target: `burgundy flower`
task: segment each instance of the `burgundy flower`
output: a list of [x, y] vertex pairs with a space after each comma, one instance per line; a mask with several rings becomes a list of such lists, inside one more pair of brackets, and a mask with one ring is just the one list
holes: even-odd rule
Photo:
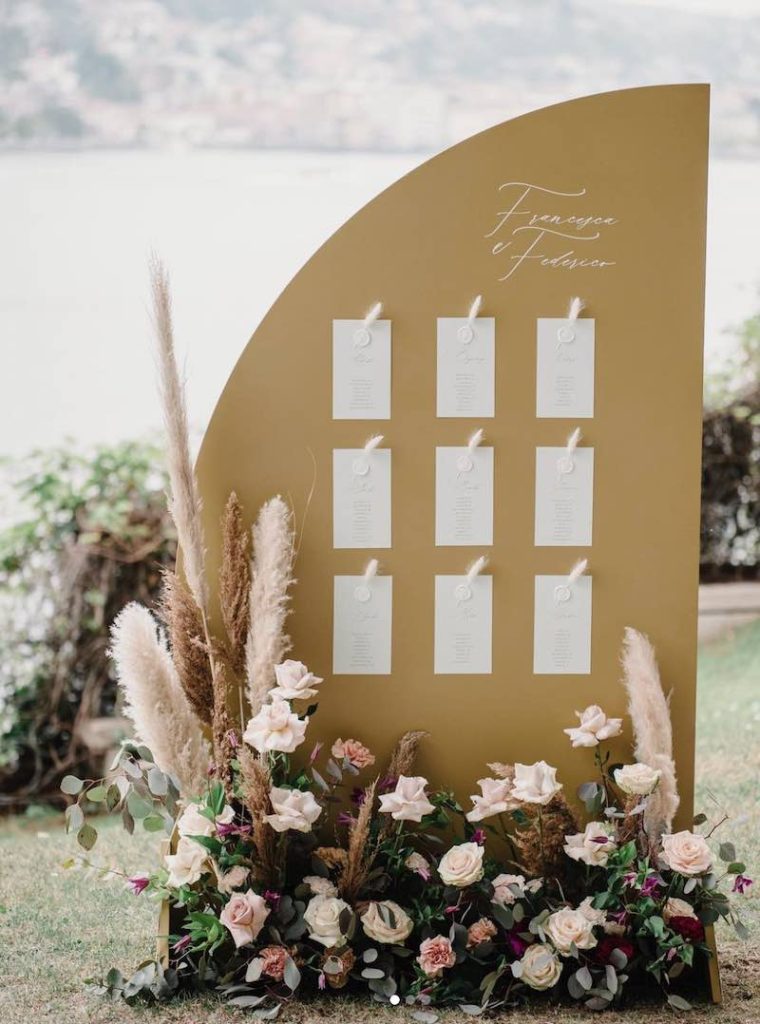
[[191, 939], [190, 935], [183, 935], [172, 947], [172, 951], [178, 955], [184, 952], [191, 944]]
[[743, 895], [749, 887], [753, 884], [753, 880], [739, 873], [735, 878], [732, 891]]
[[355, 824], [356, 819], [352, 815], [347, 813], [348, 812], [341, 811], [337, 816], [336, 820], [338, 825], [350, 827]]
[[277, 891], [271, 890], [266, 890], [263, 894], [263, 898], [272, 909], [276, 910], [283, 895]]
[[659, 894], [661, 878], [655, 875], [651, 875], [646, 878], [640, 890], [642, 896], [647, 896], [656, 899]]
[[126, 884], [128, 889], [136, 896], [141, 894], [148, 886], [150, 882], [149, 876], [141, 874], [128, 878]]
[[486, 835], [485, 831], [481, 828], [476, 828], [472, 835], [472, 842], [476, 843], [479, 846], [484, 846], [486, 839]]
[[687, 941], [692, 942], [703, 942], [705, 935], [704, 928], [701, 922], [698, 918], [688, 917], [677, 917], [671, 917], [668, 923], [670, 928]]
[[360, 787], [354, 787], [351, 792], [350, 799], [353, 804], [358, 807], [362, 806], [366, 798], [366, 792], [364, 788]]
[[251, 830], [251, 826], [247, 824], [236, 825], [235, 823], [216, 822], [216, 829], [218, 838], [225, 838], [236, 835], [240, 836], [247, 835]]
[[507, 944], [516, 959], [520, 959], [527, 948], [529, 944], [515, 931], [511, 931], [506, 934]]
[[605, 935], [599, 942], [594, 952], [594, 956], [598, 963], [609, 964], [611, 955], [615, 950], [619, 950], [626, 956], [629, 961], [633, 958], [635, 950], [633, 944], [623, 936]]
[[396, 776], [387, 776], [380, 780], [378, 787], [378, 793], [381, 794], [395, 790], [398, 780]]

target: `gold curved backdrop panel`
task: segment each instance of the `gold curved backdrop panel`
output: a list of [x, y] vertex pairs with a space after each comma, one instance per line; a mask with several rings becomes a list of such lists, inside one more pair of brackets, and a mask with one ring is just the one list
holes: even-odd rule
[[[623, 628], [631, 624], [649, 635], [656, 647], [666, 688], [671, 688], [684, 823], [692, 813], [700, 472], [705, 214], [709, 90], [702, 85], [633, 89], [570, 101], [496, 126], [429, 160], [364, 207], [319, 250], [282, 293], [246, 347], [217, 405], [198, 460], [212, 579], [219, 562], [219, 521], [227, 495], [235, 488], [251, 521], [265, 499], [279, 492], [291, 499], [302, 534], [290, 623], [294, 655], [325, 678], [313, 737], [357, 736], [384, 758], [402, 731], [422, 727], [431, 733], [419, 770], [466, 798], [490, 760], [556, 763], [569, 793], [590, 773], [588, 753], [571, 749], [561, 729], [574, 724], [574, 711], [594, 702], [623, 715], [619, 654]], [[493, 674], [448, 677], [433, 674], [434, 575], [461, 573], [481, 549], [435, 547], [435, 446], [460, 444], [481, 425], [495, 454], [494, 547], [487, 549], [493, 581]], [[564, 316], [572, 295], [582, 296], [596, 325], [595, 417], [581, 421], [536, 418], [536, 318]], [[331, 676], [333, 575], [361, 573], [372, 554], [393, 578], [393, 660], [391, 676]], [[536, 445], [560, 445], [577, 423], [595, 452], [594, 531], [592, 548], [534, 547], [534, 465]], [[378, 430], [392, 450], [392, 549], [378, 551], [332, 549], [332, 449], [359, 447]], [[496, 320], [496, 414], [492, 420], [436, 418], [436, 317], [464, 316], [477, 293], [483, 296], [482, 314]], [[332, 319], [361, 318], [378, 298], [392, 324], [392, 416], [388, 421], [332, 420]], [[593, 582], [592, 662], [590, 675], [533, 675], [533, 576], [565, 573], [581, 555], [588, 555]], [[627, 734], [615, 752], [629, 760]]]

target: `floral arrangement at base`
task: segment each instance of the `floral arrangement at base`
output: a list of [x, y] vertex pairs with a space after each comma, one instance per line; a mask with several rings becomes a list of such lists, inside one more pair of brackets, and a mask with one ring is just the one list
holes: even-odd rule
[[154, 274], [157, 331], [172, 480], [171, 507], [184, 557], [184, 576], [166, 575], [160, 625], [148, 609], [130, 604], [113, 626], [112, 653], [137, 740], [125, 744], [104, 780], [63, 779], [62, 790], [72, 797], [66, 823], [85, 851], [77, 861], [97, 871], [90, 854], [97, 840], [92, 805], [119, 814], [128, 833], [141, 826], [172, 837], [161, 868], [125, 880], [134, 895], [168, 905], [170, 926], [165, 957], [145, 962], [128, 978], [115, 969], [91, 988], [116, 999], [160, 1001], [183, 991], [213, 990], [230, 1003], [272, 1020], [295, 995], [363, 993], [378, 1003], [409, 1004], [418, 1020], [434, 1021], [433, 1006], [454, 1006], [476, 1016], [531, 999], [577, 1002], [598, 1011], [658, 988], [673, 1009], [688, 1009], [689, 977], [709, 955], [704, 928], [724, 917], [745, 934], [734, 902], [752, 884], [730, 843], [716, 844], [703, 815], [688, 830], [672, 828], [678, 802], [669, 711], [650, 643], [633, 629], [626, 632], [622, 661], [634, 738], [634, 761], [616, 764], [604, 744], [622, 733], [623, 722], [592, 705], [566, 731], [570, 743], [593, 761], [592, 777], [571, 801], [548, 763], [491, 763], [468, 807], [414, 771], [424, 732], [407, 732], [384, 764], [357, 738], [336, 738], [329, 748], [306, 743], [323, 680], [288, 655], [284, 630], [295, 548], [291, 514], [280, 497], [264, 504], [249, 534], [236, 495], [231, 495], [222, 521], [223, 553], [218, 592], [224, 636], [212, 636], [197, 485], [190, 465], [184, 399], [175, 366], [167, 280], [159, 267]]

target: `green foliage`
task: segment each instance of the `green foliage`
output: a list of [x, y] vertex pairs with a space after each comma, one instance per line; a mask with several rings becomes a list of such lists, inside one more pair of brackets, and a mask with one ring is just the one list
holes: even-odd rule
[[0, 790], [24, 799], [54, 792], [63, 776], [73, 771], [88, 774], [94, 765], [85, 740], [87, 721], [115, 713], [116, 693], [107, 656], [108, 627], [121, 607], [130, 600], [153, 601], [158, 592], [162, 566], [172, 564], [176, 546], [165, 505], [166, 477], [158, 450], [146, 443], [131, 442], [80, 452], [65, 448], [35, 453], [21, 463], [5, 462], [3, 477], [7, 524], [0, 534]]

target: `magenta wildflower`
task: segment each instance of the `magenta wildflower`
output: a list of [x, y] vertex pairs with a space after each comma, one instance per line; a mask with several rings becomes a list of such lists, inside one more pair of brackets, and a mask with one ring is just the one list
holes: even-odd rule
[[472, 841], [479, 846], [484, 846], [486, 839], [486, 835], [485, 831], [481, 828], [476, 828], [472, 835]]
[[230, 823], [216, 822], [216, 829], [217, 835], [221, 838], [226, 838], [230, 836], [240, 836], [247, 835], [251, 830], [251, 826], [247, 824], [236, 825], [235, 823]]
[[317, 742], [313, 748], [309, 757], [309, 763], [313, 765], [318, 757], [324, 745], [322, 741]]
[[326, 986], [326, 977], [323, 971], [319, 973], [318, 980], [318, 987], [321, 991], [325, 990]]
[[743, 895], [746, 891], [753, 883], [752, 879], [739, 873], [734, 880], [732, 891]]
[[271, 890], [266, 890], [263, 894], [264, 899], [272, 908], [276, 910], [283, 895], [277, 891]]
[[337, 824], [343, 826], [343, 825], [351, 827], [355, 823], [355, 818], [351, 815], [346, 812], [340, 811], [337, 817]]
[[240, 745], [240, 741], [238, 736], [235, 730], [229, 729], [226, 735], [227, 740], [230, 746], [233, 750], [238, 749]]
[[350, 797], [351, 802], [358, 807], [362, 806], [366, 798], [366, 791], [361, 787], [353, 787]]
[[128, 878], [126, 884], [128, 889], [136, 896], [140, 895], [148, 886], [150, 882], [149, 876], [144, 874], [141, 874]]
[[191, 937], [188, 935], [184, 935], [172, 946], [172, 950], [174, 953], [181, 954], [191, 945]]

